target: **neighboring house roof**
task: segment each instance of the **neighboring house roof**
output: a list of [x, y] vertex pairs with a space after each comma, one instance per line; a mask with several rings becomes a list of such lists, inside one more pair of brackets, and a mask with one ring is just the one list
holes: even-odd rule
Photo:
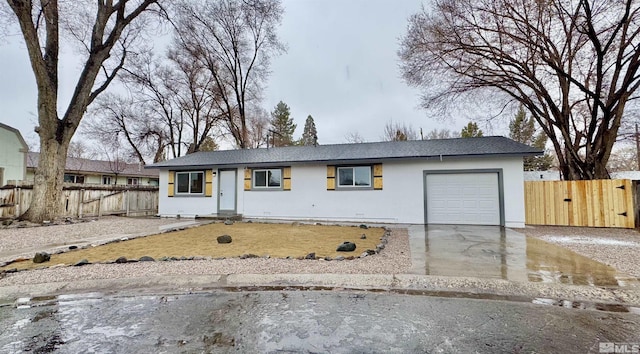
[[19, 141], [22, 146], [23, 152], [27, 152], [28, 150], [28, 146], [23, 138], [23, 137], [18, 129], [12, 127], [2, 123], [0, 123], [0, 128], [2, 128], [11, 132], [15, 133]]
[[556, 170], [547, 170], [543, 171], [524, 171], [524, 181], [548, 181], [561, 180], [560, 171]]
[[[122, 163], [118, 164], [110, 161], [96, 160], [67, 157], [65, 168], [66, 172], [83, 173], [89, 173], [107, 175], [115, 175], [117, 170], [117, 174], [122, 176], [139, 177], [158, 177], [159, 173], [159, 169], [146, 169], [138, 164], [126, 164]], [[37, 152], [29, 152], [27, 159], [27, 168], [37, 168], [40, 154]]]
[[236, 165], [272, 165], [286, 163], [304, 163], [325, 162], [340, 163], [352, 161], [374, 161], [382, 159], [403, 159], [420, 158], [435, 159], [471, 157], [508, 156], [526, 156], [541, 155], [543, 151], [514, 141], [504, 137], [492, 136], [490, 137], [429, 140], [364, 143], [309, 146], [296, 146], [269, 148], [200, 152], [147, 166], [153, 168], [190, 167]]

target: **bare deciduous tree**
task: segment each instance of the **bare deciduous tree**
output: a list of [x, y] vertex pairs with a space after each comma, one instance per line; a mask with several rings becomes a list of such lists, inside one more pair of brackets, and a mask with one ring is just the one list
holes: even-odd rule
[[439, 129], [435, 128], [427, 133], [424, 137], [424, 138], [428, 140], [439, 139], [443, 139], [456, 138], [460, 137], [460, 136], [459, 132], [453, 131], [450, 130], [445, 128], [441, 129]]
[[164, 150], [169, 140], [161, 120], [157, 119], [147, 105], [135, 102], [132, 98], [121, 95], [106, 94], [98, 99], [94, 107], [90, 112], [91, 118], [87, 121], [82, 130], [83, 135], [111, 148], [128, 151], [128, 155], [132, 157], [140, 163], [146, 164], [147, 158], [151, 157], [155, 163], [162, 160]]
[[[157, 5], [158, 0], [82, 1], [65, 2], [61, 4], [56, 0], [40, 1], [6, 0], [21, 31], [36, 81], [38, 96], [38, 125], [37, 130], [40, 140], [40, 160], [36, 171], [31, 208], [21, 217], [36, 222], [56, 218], [62, 209], [61, 196], [66, 158], [69, 144], [79, 125], [87, 108], [110, 84], [124, 64], [130, 47], [146, 24], [144, 15]], [[84, 50], [82, 69], [76, 83], [75, 89], [66, 109], [58, 110], [59, 70], [59, 52], [61, 36], [66, 36], [77, 41]]]
[[385, 124], [383, 134], [384, 135], [380, 138], [384, 141], [397, 141], [418, 140], [418, 135], [415, 130], [412, 126], [405, 123], [394, 122], [390, 121]]
[[523, 105], [532, 115], [553, 144], [563, 177], [570, 180], [608, 178], [606, 166], [628, 103], [637, 97], [637, 89], [640, 84], [640, 53], [637, 49], [640, 44], [640, 9], [636, 1], [560, 0], [540, 1], [518, 0], [435, 0], [431, 11], [423, 10], [410, 18], [408, 33], [403, 39], [399, 54], [405, 79], [412, 85], [424, 88], [424, 106], [449, 104], [476, 92], [489, 92], [494, 100], [504, 97], [505, 101]]
[[[137, 114], [134, 118], [153, 121], [154, 128], [163, 131], [165, 139], [164, 144], [160, 148], [168, 147], [172, 158], [182, 156], [187, 149], [188, 143], [184, 141], [187, 135], [187, 118], [182, 112], [177, 98], [182, 87], [178, 86], [180, 74], [177, 69], [151, 53], [147, 51], [132, 60], [130, 65], [124, 71], [120, 81], [129, 89], [131, 106], [135, 105], [136, 109], [135, 113], [143, 113]], [[188, 77], [187, 73], [181, 73]]]
[[197, 59], [189, 55], [189, 52], [181, 52], [178, 45], [168, 51], [168, 57], [174, 70], [173, 79], [168, 85], [172, 90], [181, 116], [186, 117], [186, 123], [190, 129], [191, 136], [187, 153], [192, 153], [200, 151], [200, 147], [210, 135], [216, 124], [225, 116], [219, 108], [220, 92], [214, 83], [214, 77]]
[[95, 158], [96, 152], [92, 150], [90, 146], [89, 146], [83, 141], [73, 141], [70, 142], [67, 154], [67, 157], [76, 158], [91, 159]]
[[636, 147], [628, 144], [623, 144], [622, 146], [618, 146], [613, 150], [607, 166], [609, 170], [613, 172], [624, 171], [633, 171], [638, 170], [637, 153]]
[[175, 22], [176, 50], [182, 53], [187, 53], [210, 72], [218, 99], [219, 110], [223, 112], [226, 128], [238, 148], [249, 148], [249, 130], [247, 112], [248, 104], [259, 99], [262, 88], [269, 72], [270, 58], [284, 51], [284, 45], [277, 39], [276, 28], [280, 23], [283, 11], [279, 0], [220, 0], [207, 2], [193, 1], [183, 1], [177, 7], [177, 17]]
[[248, 108], [247, 117], [248, 133], [247, 148], [259, 148], [267, 145], [270, 122], [270, 113], [264, 108], [255, 106]]
[[109, 169], [114, 175], [114, 179], [113, 184], [117, 186], [118, 176], [125, 170], [127, 166], [127, 161], [126, 157], [122, 155], [118, 146], [117, 145], [110, 148], [105, 148], [104, 153], [107, 158]]
[[119, 80], [128, 88], [129, 96], [124, 95], [104, 97], [92, 112], [95, 118], [87, 130], [88, 134], [110, 142], [128, 146], [133, 156], [142, 163], [145, 163], [145, 157], [152, 156], [154, 162], [161, 160], [166, 147], [169, 147], [169, 155], [173, 158], [199, 151], [206, 139], [210, 137], [221, 116], [216, 100], [215, 87], [212, 83], [212, 76], [188, 53], [182, 53], [170, 48], [165, 59], [155, 56], [149, 51], [137, 55], [124, 70]]
[[347, 143], [354, 143], [352, 144], [359, 143], [363, 143], [367, 141], [361, 136], [359, 132], [355, 131], [354, 132], [350, 132], [346, 134], [344, 138]]

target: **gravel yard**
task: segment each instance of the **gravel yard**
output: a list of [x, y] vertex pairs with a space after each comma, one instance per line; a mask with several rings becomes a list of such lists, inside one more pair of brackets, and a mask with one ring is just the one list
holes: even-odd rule
[[149, 218], [102, 217], [84, 222], [66, 225], [57, 225], [21, 228], [6, 228], [0, 229], [0, 262], [8, 261], [14, 259], [17, 254], [27, 257], [32, 257], [35, 252], [44, 250], [39, 248], [45, 247], [71, 245], [78, 242], [102, 239], [116, 239], [158, 233], [161, 226], [176, 223], [177, 219], [163, 218]]
[[640, 278], [640, 233], [632, 229], [565, 227], [541, 226], [528, 226], [524, 229], [514, 229], [530, 237], [535, 237], [550, 243], [556, 244], [569, 249], [577, 253], [613, 267], [622, 272]]
[[[407, 272], [411, 265], [408, 235], [406, 229], [393, 229], [385, 249], [380, 253], [369, 257], [340, 261], [251, 258], [247, 259], [229, 258], [222, 260], [196, 260], [186, 261], [144, 262], [121, 264], [93, 264], [80, 267], [61, 267], [6, 274], [0, 281], [0, 286], [34, 284], [55, 281], [65, 281], [99, 279], [108, 279], [165, 275], [239, 274], [315, 274], [330, 273], [353, 274], [395, 274]], [[91, 223], [62, 226], [58, 237], [51, 236], [45, 244], [52, 242], [66, 242], [65, 227], [73, 228], [73, 237], [81, 239], [83, 233], [74, 227], [81, 225], [90, 227], [97, 232], [108, 233], [107, 228], [113, 233], [122, 234], [122, 230], [133, 231], [132, 225], [139, 221], [135, 230], [140, 232], [153, 229], [157, 230], [161, 223], [176, 223], [174, 219], [124, 219], [125, 222], [116, 226], [117, 218], [113, 220], [105, 218]], [[24, 234], [29, 232], [29, 237], [38, 238], [32, 234], [55, 228], [55, 226], [19, 230]], [[12, 233], [11, 238], [5, 234], [6, 230], [0, 230], [0, 235], [3, 239], [20, 238], [20, 233]], [[22, 245], [18, 241], [12, 241]]]

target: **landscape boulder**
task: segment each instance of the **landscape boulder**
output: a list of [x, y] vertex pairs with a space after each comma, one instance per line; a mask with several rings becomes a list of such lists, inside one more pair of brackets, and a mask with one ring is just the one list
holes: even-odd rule
[[127, 263], [128, 261], [126, 257], [123, 256], [118, 258], [115, 261], [115, 263], [120, 264]]
[[254, 254], [244, 254], [239, 257], [241, 259], [255, 258], [259, 258], [259, 256]]
[[33, 259], [33, 263], [42, 263], [47, 262], [50, 260], [50, 256], [48, 253], [44, 252], [40, 252], [36, 253]]
[[345, 241], [337, 247], [336, 251], [341, 252], [351, 252], [355, 250], [356, 248], [356, 244], [348, 241]]
[[90, 264], [90, 263], [87, 259], [83, 259], [74, 264], [74, 266], [82, 266]]
[[227, 225], [233, 225], [234, 223], [232, 220], [228, 219], [226, 220], [225, 220], [224, 224]]
[[149, 256], [143, 256], [138, 260], [141, 262], [151, 262], [155, 261], [155, 259]]
[[360, 239], [366, 239], [366, 237], [367, 239], [366, 234], [363, 233], [360, 237]]
[[232, 242], [232, 239], [230, 235], [222, 235], [217, 237], [217, 242], [220, 244], [227, 244]]
[[316, 259], [316, 254], [317, 253], [313, 252], [308, 254], [305, 256], [305, 259], [309, 259], [314, 260]]

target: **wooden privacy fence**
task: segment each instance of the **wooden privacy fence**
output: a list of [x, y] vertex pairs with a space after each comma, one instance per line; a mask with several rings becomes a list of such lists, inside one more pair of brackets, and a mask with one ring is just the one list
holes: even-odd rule
[[635, 228], [635, 195], [636, 191], [635, 184], [630, 180], [591, 180], [587, 181], [525, 181], [525, 202], [526, 224], [541, 225], [604, 227]]
[[[94, 186], [90, 185], [76, 186], [66, 185], [62, 191], [63, 205], [63, 217], [99, 216], [106, 215], [118, 215], [135, 216], [156, 214], [158, 210], [158, 188], [146, 186]], [[29, 208], [32, 197], [32, 186], [18, 186], [0, 189], [0, 218], [14, 218], [19, 216]]]

